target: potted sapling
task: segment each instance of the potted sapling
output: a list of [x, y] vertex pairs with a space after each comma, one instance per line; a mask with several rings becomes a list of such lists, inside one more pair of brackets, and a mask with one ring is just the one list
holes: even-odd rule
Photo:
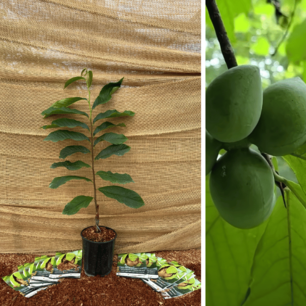
[[[65, 161], [51, 164], [52, 169], [63, 167], [73, 172], [76, 172], [83, 167], [91, 168], [92, 175], [90, 178], [73, 174], [54, 178], [48, 187], [55, 189], [72, 180], [83, 180], [84, 184], [88, 184], [88, 188], [93, 188], [93, 196], [84, 194], [74, 197], [70, 202], [66, 204], [62, 213], [68, 215], [73, 215], [93, 202], [95, 206], [95, 225], [82, 229], [81, 234], [83, 246], [83, 251], [84, 271], [87, 276], [92, 276], [99, 275], [103, 276], [107, 275], [111, 272], [113, 259], [115, 242], [117, 235], [114, 229], [104, 226], [99, 226], [99, 206], [97, 200], [97, 192], [101, 192], [105, 196], [116, 200], [126, 205], [131, 208], [137, 209], [144, 205], [144, 201], [139, 194], [132, 190], [127, 188], [115, 185], [100, 187], [97, 186], [100, 179], [107, 181], [114, 184], [125, 184], [134, 182], [129, 174], [114, 173], [102, 170], [96, 171], [98, 165], [101, 170], [98, 160], [103, 160], [113, 155], [121, 156], [130, 151], [130, 147], [124, 143], [128, 140], [124, 135], [105, 131], [117, 127], [126, 127], [124, 123], [115, 124], [109, 121], [109, 118], [132, 116], [136, 113], [127, 110], [122, 112], [113, 109], [100, 113], [94, 119], [92, 113], [93, 109], [110, 101], [111, 97], [121, 86], [123, 79], [115, 83], [109, 83], [103, 87], [92, 105], [90, 100], [91, 96], [90, 88], [92, 83], [93, 74], [91, 70], [83, 69], [80, 76], [69, 79], [65, 84], [64, 88], [77, 81], [85, 81], [88, 89], [88, 98], [76, 97], [67, 98], [57, 101], [41, 113], [45, 118], [58, 115], [65, 115], [64, 117], [53, 120], [51, 124], [41, 127], [44, 129], [56, 129], [43, 140], [56, 142], [63, 141], [68, 139], [82, 142], [82, 145], [72, 145], [64, 147], [60, 152], [59, 158]], [[72, 162], [66, 159], [76, 153], [91, 154], [91, 163], [88, 164], [80, 160]], [[89, 108], [89, 113], [88, 113], [69, 107], [74, 103], [82, 100], [87, 101]], [[96, 152], [95, 148], [102, 140], [111, 144], [99, 152]], [[87, 120], [80, 121], [65, 117], [76, 114]], [[84, 133], [69, 130], [76, 127], [84, 129]], [[98, 135], [101, 131], [103, 135]]]

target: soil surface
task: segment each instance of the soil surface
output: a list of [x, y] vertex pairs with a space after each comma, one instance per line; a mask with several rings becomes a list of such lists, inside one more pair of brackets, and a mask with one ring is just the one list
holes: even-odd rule
[[113, 230], [103, 227], [99, 227], [101, 230], [101, 232], [95, 232], [96, 228], [97, 227], [93, 226], [82, 231], [82, 236], [91, 241], [98, 242], [105, 242], [110, 241], [115, 238], [116, 234]]
[[[0, 306], [47, 305], [84, 306], [107, 305], [122, 306], [120, 305], [133, 306], [196, 306], [201, 305], [201, 289], [179, 298], [164, 300], [161, 295], [152, 289], [141, 280], [116, 276], [117, 259], [117, 255], [114, 256], [112, 272], [108, 276], [102, 277], [99, 276], [91, 277], [86, 276], [82, 267], [81, 279], [61, 279], [60, 284], [53, 285], [46, 289], [39, 292], [34, 296], [30, 298], [25, 298], [19, 293], [8, 286], [1, 278], [16, 271], [18, 266], [29, 262], [33, 262], [35, 257], [43, 255], [41, 254], [34, 255], [16, 254], [0, 254]], [[156, 256], [164, 258], [170, 261], [174, 260], [195, 272], [197, 279], [201, 281], [201, 250], [197, 249], [183, 251], [162, 251], [154, 252]]]

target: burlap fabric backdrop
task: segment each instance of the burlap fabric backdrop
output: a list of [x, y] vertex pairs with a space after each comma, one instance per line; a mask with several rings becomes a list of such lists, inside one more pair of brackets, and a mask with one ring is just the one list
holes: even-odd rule
[[[55, 176], [74, 175], [92, 177], [91, 169], [83, 169], [73, 172], [64, 168], [50, 169], [52, 163], [61, 161], [58, 156], [61, 149], [75, 143], [68, 140], [56, 143], [42, 141], [52, 130], [44, 130], [39, 128], [64, 115], [43, 119], [40, 113], [61, 98], [77, 96], [87, 97], [85, 84], [76, 83], [63, 90], [63, 83], [73, 76], [78, 76], [84, 67], [93, 70], [92, 102], [106, 83], [118, 81], [124, 76], [123, 86], [114, 94], [110, 102], [95, 109], [94, 115], [109, 109], [132, 110], [137, 114], [133, 117], [109, 120], [114, 123], [125, 122], [128, 128], [118, 128], [112, 132], [124, 133], [129, 139], [127, 143], [132, 149], [122, 157], [114, 156], [96, 163], [95, 169], [130, 174], [135, 183], [126, 185], [140, 194], [146, 205], [136, 211], [99, 193], [97, 199], [100, 206], [100, 225], [110, 226], [118, 232], [115, 252], [139, 252], [159, 250], [176, 250], [200, 247], [200, 177], [201, 173], [200, 154], [200, 89], [200, 0], [39, 0], [2, 0], [0, 6], [0, 99], [1, 103], [0, 144], [0, 253], [8, 252], [45, 254], [80, 249], [82, 245], [80, 230], [94, 224], [94, 202], [72, 217], [61, 214], [64, 207], [74, 196], [81, 195], [93, 196], [91, 182], [71, 181], [55, 190], [47, 187]], [[72, 161], [81, 160], [90, 164], [90, 155], [78, 153], [66, 159]], [[74, 107], [87, 112], [87, 103], [77, 102]], [[100, 143], [95, 150], [96, 154], [107, 145]], [[109, 185], [97, 177], [98, 187]], [[71, 118], [83, 121], [85, 117], [75, 116]], [[88, 146], [85, 142], [77, 144]]]

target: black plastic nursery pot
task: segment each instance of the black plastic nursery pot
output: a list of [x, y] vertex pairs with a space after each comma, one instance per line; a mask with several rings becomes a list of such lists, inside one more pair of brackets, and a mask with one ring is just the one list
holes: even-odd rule
[[102, 277], [111, 273], [114, 253], [115, 242], [117, 234], [114, 230], [108, 227], [104, 226], [106, 228], [111, 230], [115, 232], [115, 237], [111, 241], [103, 242], [97, 242], [91, 241], [82, 236], [83, 231], [90, 227], [92, 226], [83, 229], [81, 233], [82, 241], [82, 257], [84, 264], [84, 271], [87, 276], [94, 276], [99, 275]]

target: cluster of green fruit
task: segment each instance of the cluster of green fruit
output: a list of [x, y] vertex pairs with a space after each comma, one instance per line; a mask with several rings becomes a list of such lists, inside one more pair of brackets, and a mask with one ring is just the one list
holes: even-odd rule
[[[256, 145], [260, 152], [275, 156], [283, 156], [293, 152], [306, 142], [306, 84], [299, 78], [288, 79], [276, 82], [262, 92], [260, 72], [257, 66], [245, 65], [232, 68], [216, 78], [208, 87], [206, 93], [206, 175], [210, 173], [210, 190], [212, 199], [222, 218], [233, 226], [244, 229], [258, 226], [268, 218], [272, 212], [275, 202], [273, 171], [263, 156], [250, 148], [251, 143]], [[217, 160], [220, 149], [228, 151]]]

